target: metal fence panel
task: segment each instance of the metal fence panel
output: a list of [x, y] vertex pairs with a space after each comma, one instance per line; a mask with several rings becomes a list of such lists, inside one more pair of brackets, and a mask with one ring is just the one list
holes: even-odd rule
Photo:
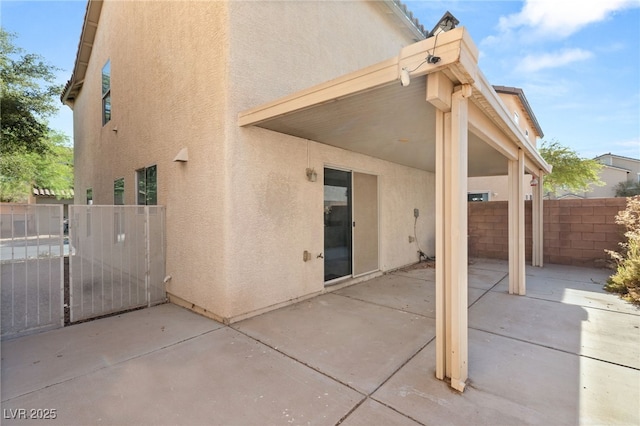
[[1, 333], [2, 339], [21, 336], [37, 331], [57, 328], [64, 326], [63, 294], [64, 290], [63, 265], [63, 256], [68, 250], [63, 233], [63, 205], [53, 205], [0, 204], [0, 243]]
[[70, 317], [72, 322], [163, 302], [166, 297], [164, 282], [165, 265], [164, 250], [165, 233], [164, 222], [164, 207], [154, 206], [83, 206], [75, 205], [70, 207], [70, 236], [71, 244], [70, 269]]

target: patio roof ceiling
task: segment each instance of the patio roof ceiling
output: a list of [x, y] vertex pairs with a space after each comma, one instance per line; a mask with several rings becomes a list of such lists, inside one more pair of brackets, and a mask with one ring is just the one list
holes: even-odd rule
[[[514, 158], [518, 147], [525, 149], [529, 169], [550, 171], [549, 167], [516, 127], [498, 96], [477, 68], [477, 50], [463, 27], [439, 35], [438, 40], [430, 38], [404, 48], [397, 57], [269, 103], [240, 113], [239, 126], [253, 125], [286, 134], [327, 144], [422, 170], [435, 172], [435, 123], [436, 109], [432, 103], [427, 101], [427, 75], [441, 70], [454, 84], [472, 84], [473, 92], [470, 114], [468, 141], [469, 159], [468, 176], [506, 175], [508, 170], [508, 157]], [[411, 85], [404, 87], [400, 84], [400, 72], [403, 67], [410, 69], [418, 68], [412, 73]], [[435, 53], [442, 58], [438, 64], [421, 64], [429, 53], [433, 52], [436, 41]]]

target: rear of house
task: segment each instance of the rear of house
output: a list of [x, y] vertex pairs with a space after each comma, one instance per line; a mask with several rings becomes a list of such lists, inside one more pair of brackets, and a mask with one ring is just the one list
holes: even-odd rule
[[74, 109], [76, 204], [166, 204], [166, 269], [171, 278], [166, 287], [171, 300], [222, 321], [232, 321], [324, 291], [325, 286], [376, 274], [416, 262], [421, 249], [427, 256], [435, 254], [434, 173], [320, 143], [255, 127], [243, 128], [237, 125], [238, 113], [251, 107], [387, 59], [424, 36], [424, 31], [393, 2], [147, 2], [89, 1], [75, 72], [62, 98]]

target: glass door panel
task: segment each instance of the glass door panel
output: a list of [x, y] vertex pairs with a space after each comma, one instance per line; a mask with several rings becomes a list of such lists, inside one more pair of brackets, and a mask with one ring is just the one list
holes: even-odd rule
[[350, 276], [352, 272], [352, 214], [351, 185], [351, 172], [331, 169], [324, 169], [324, 278], [325, 282], [346, 276]]

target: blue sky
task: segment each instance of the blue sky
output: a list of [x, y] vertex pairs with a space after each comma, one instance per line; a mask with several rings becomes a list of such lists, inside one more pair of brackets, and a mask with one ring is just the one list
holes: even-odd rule
[[[468, 1], [431, 0], [405, 2], [427, 29], [431, 28], [447, 9], [460, 20], [460, 25], [466, 26], [480, 50], [480, 68], [492, 84], [519, 87], [523, 89], [545, 134], [544, 140], [555, 140], [576, 150], [586, 158], [609, 152], [640, 159], [640, 0], [582, 0]], [[29, 52], [40, 54], [50, 63], [60, 68], [59, 82], [63, 84], [70, 78], [75, 58], [86, 5], [86, 1], [26, 1], [2, 0], [0, 8], [2, 28], [18, 34], [16, 44]], [[50, 121], [51, 125], [72, 137], [72, 115], [69, 107], [61, 106], [59, 114]]]

